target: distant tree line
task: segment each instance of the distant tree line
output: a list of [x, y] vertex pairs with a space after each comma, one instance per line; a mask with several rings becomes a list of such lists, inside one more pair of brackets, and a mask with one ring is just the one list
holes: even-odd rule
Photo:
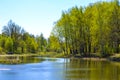
[[0, 33], [0, 53], [19, 53], [17, 54], [24, 53], [34, 53], [42, 51], [45, 51], [46, 47], [47, 41], [44, 37], [42, 33], [41, 34], [40, 36], [36, 36], [32, 35], [27, 32], [22, 28], [18, 25], [16, 24], [11, 20], [10, 20], [6, 26], [3, 26], [2, 33], [1, 35]]
[[77, 8], [79, 7], [73, 7], [67, 11], [64, 11], [62, 14], [60, 19], [56, 22], [51, 34], [51, 35], [49, 38], [51, 49], [55, 50], [56, 51], [61, 51], [65, 53], [66, 54], [74, 54], [89, 55], [92, 53], [99, 53], [104, 56], [107, 55], [109, 55], [115, 53], [120, 53], [120, 5], [119, 0], [114, 0], [110, 2], [98, 2], [91, 4], [85, 8], [83, 7]]

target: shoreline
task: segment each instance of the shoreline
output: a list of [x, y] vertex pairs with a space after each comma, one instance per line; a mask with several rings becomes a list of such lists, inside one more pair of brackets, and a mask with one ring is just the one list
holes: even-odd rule
[[19, 64], [26, 63], [23, 59], [29, 58], [28, 59], [31, 57], [35, 57], [40, 55], [36, 54], [11, 54], [13, 55], [9, 54], [11, 55], [6, 54], [4, 55], [0, 55], [0, 64]]
[[[120, 62], [120, 54], [117, 54], [112, 56], [101, 58], [103, 57], [91, 57], [77, 56], [64, 56], [58, 57], [52, 56], [55, 58], [66, 58], [77, 59], [88, 60], [101, 61], [107, 61]], [[9, 55], [11, 54], [0, 55], [0, 58], [5, 57], [35, 57], [39, 56], [44, 57], [53, 57], [51, 56], [42, 56], [39, 54], [32, 54], [28, 53], [30, 54], [15, 54]]]
[[120, 62], [120, 57], [115, 56], [103, 57], [77, 57], [73, 56], [75, 57], [69, 57], [72, 58], [78, 59], [87, 60], [100, 61], [105, 61], [116, 62]]
[[99, 58], [95, 57], [97, 58], [93, 57], [88, 58], [90, 57], [82, 57], [84, 58], [79, 58], [83, 60], [87, 60], [100, 61], [107, 61], [107, 58]]
[[25, 57], [34, 56], [38, 56], [38, 54], [3, 54], [5, 55], [0, 55], [0, 57]]

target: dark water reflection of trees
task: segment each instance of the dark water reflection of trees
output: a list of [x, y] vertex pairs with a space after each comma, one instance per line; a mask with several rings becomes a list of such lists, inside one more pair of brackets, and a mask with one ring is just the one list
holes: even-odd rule
[[65, 66], [67, 67], [65, 68], [69, 69], [66, 71], [66, 77], [69, 79], [80, 80], [78, 79], [83, 80], [120, 80], [120, 66], [115, 66], [117, 65], [110, 63], [112, 62], [104, 61], [95, 61], [85, 60], [75, 59], [71, 59], [69, 64]]

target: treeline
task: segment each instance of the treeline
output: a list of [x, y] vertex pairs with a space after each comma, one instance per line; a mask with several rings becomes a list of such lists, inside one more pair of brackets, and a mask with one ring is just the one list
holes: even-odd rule
[[92, 4], [84, 8], [85, 7], [79, 7], [81, 8], [75, 7], [63, 12], [61, 18], [56, 22], [52, 32], [50, 38], [49, 38], [51, 46], [52, 49], [58, 51], [62, 51], [66, 54], [74, 54], [89, 55], [92, 53], [99, 53], [104, 56], [109, 55], [115, 53], [120, 53], [120, 5], [118, 0], [113, 0], [115, 1], [107, 2], [99, 2]]
[[43, 51], [41, 52], [48, 50], [46, 49], [47, 47], [47, 38], [46, 40], [41, 32], [41, 35], [37, 36], [35, 36], [31, 34], [30, 34], [27, 32], [22, 28], [18, 25], [16, 24], [11, 20], [10, 20], [6, 26], [3, 26], [2, 33], [1, 35], [0, 33], [0, 51], [1, 55], [2, 53], [4, 54], [9, 53], [7, 54], [12, 54], [17, 53], [15, 54], [28, 53], [35, 53], [39, 52]]
[[71, 54], [76, 55], [74, 54], [86, 55], [88, 56], [92, 54], [93, 53], [100, 54], [103, 56], [111, 55], [112, 54], [116, 53], [120, 53], [120, 5], [118, 0], [114, 0], [110, 2], [99, 2], [88, 5], [90, 6], [84, 7], [73, 7], [67, 11], [64, 11], [61, 16], [61, 18], [57, 21], [56, 22], [54, 27], [49, 38], [47, 39], [45, 39], [42, 33], [40, 35], [36, 36], [32, 35], [27, 32], [22, 28], [21, 27], [10, 20], [6, 26], [3, 26], [2, 32], [0, 35], [0, 53], [19, 53], [17, 54], [25, 53], [29, 53], [46, 52], [50, 52], [65, 53], [66, 55]]

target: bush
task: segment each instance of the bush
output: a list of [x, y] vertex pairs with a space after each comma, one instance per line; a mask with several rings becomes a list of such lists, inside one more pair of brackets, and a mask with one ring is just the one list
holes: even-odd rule
[[0, 47], [0, 54], [2, 54], [2, 47]]

